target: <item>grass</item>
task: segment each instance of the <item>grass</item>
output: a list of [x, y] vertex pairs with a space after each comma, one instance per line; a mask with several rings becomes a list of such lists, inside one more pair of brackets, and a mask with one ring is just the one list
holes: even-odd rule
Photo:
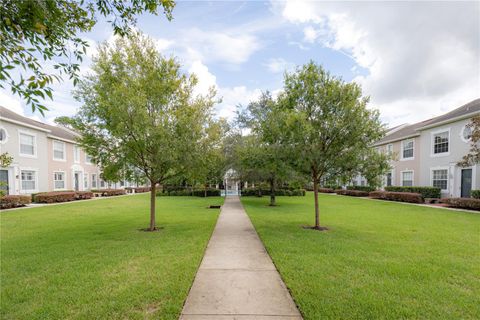
[[1, 319], [177, 319], [179, 315], [219, 213], [218, 209], [206, 209], [207, 205], [224, 203], [222, 198], [165, 197], [157, 198], [157, 225], [164, 228], [158, 232], [143, 232], [138, 230], [149, 225], [149, 194], [65, 204], [1, 213]]
[[375, 201], [335, 195], [320, 195], [320, 222], [331, 229], [325, 232], [303, 229], [301, 225], [314, 225], [313, 195], [309, 193], [306, 197], [279, 197], [277, 207], [268, 207], [268, 198], [241, 198], [244, 206], [305, 319], [480, 319], [480, 214], [467, 213], [388, 202]]

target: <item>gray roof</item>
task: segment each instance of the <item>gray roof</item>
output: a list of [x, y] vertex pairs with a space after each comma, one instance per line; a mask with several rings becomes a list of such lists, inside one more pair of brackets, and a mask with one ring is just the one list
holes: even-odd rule
[[74, 141], [78, 136], [77, 134], [65, 128], [59, 126], [55, 126], [51, 125], [31, 119], [20, 115], [4, 107], [0, 106], [0, 116], [3, 118], [9, 119], [17, 122], [24, 123], [27, 125], [38, 127], [45, 130], [48, 130], [50, 135], [63, 139]]
[[447, 113], [434, 118], [423, 121], [410, 125], [408, 125], [396, 131], [391, 131], [399, 126], [390, 129], [387, 131], [393, 133], [387, 133], [385, 137], [376, 142], [375, 145], [380, 145], [384, 144], [388, 142], [392, 142], [411, 137], [418, 136], [423, 127], [424, 128], [442, 124], [450, 120], [454, 120], [463, 116], [468, 116], [474, 113], [480, 113], [480, 99], [476, 99], [462, 106]]

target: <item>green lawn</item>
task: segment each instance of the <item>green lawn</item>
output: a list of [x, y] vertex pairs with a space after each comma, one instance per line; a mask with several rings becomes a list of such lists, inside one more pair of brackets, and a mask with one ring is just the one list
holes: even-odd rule
[[480, 319], [480, 214], [467, 213], [333, 195], [320, 195], [320, 220], [322, 225], [328, 226], [331, 230], [324, 232], [302, 229], [301, 225], [312, 225], [314, 221], [313, 195], [309, 193], [306, 197], [278, 197], [278, 207], [267, 207], [268, 199], [248, 197], [242, 199], [243, 204], [306, 320], [308, 319]]
[[206, 246], [214, 227], [219, 210], [205, 208], [210, 204], [222, 204], [223, 198], [163, 197], [157, 199], [157, 224], [165, 229], [156, 233], [139, 231], [149, 225], [149, 194], [81, 202], [1, 213], [1, 319], [142, 319], [146, 318], [165, 319], [177, 319], [181, 310]]

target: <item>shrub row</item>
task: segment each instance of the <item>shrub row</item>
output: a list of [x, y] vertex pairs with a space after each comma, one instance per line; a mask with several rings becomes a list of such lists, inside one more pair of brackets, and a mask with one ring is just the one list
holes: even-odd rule
[[141, 193], [150, 192], [151, 188], [149, 187], [126, 187], [125, 189], [127, 193]]
[[198, 189], [190, 190], [186, 189], [180, 190], [171, 190], [165, 189], [156, 193], [157, 196], [188, 196], [205, 197], [205, 196], [209, 197], [220, 196], [221, 194], [221, 190], [212, 188], [207, 188], [209, 189]]
[[77, 191], [76, 193], [75, 191], [75, 196], [76, 200], [80, 200], [89, 199], [93, 198], [93, 192], [89, 191]]
[[347, 190], [355, 190], [360, 191], [371, 192], [377, 190], [373, 187], [367, 186], [360, 186], [356, 185], [358, 186], [347, 186]]
[[385, 186], [385, 191], [394, 192], [400, 192], [417, 193], [421, 194], [423, 198], [440, 198], [441, 196], [441, 190], [440, 188], [432, 187], [418, 187], [414, 186], [410, 187], [398, 186], [387, 186], [386, 188]]
[[[248, 188], [246, 188], [241, 191], [241, 195], [244, 196], [258, 196], [260, 197], [266, 195], [264, 196], [269, 196], [270, 194], [270, 190], [266, 189]], [[303, 189], [296, 189], [292, 190], [286, 189], [277, 189], [279, 190], [275, 190], [275, 196], [305, 196], [305, 192], [307, 192]]]
[[443, 198], [445, 199], [441, 199], [441, 202], [446, 204], [450, 207], [457, 208], [473, 210], [480, 210], [480, 199], [472, 198]]
[[93, 193], [100, 194], [100, 195], [105, 197], [112, 196], [122, 195], [126, 194], [126, 190], [124, 189], [92, 189], [91, 192]]
[[35, 194], [33, 200], [37, 203], [48, 203], [65, 202], [72, 201], [76, 200], [76, 192], [68, 191], [60, 191], [56, 192], [49, 192], [39, 193]]
[[31, 196], [21, 195], [6, 195], [1, 197], [0, 198], [0, 209], [7, 209], [11, 208], [22, 207], [26, 205], [27, 204], [31, 203]]
[[471, 197], [475, 199], [480, 199], [480, 190], [471, 190]]
[[368, 192], [359, 190], [347, 190], [339, 189], [334, 191], [339, 195], [342, 195], [360, 197], [366, 197], [370, 194]]
[[413, 203], [424, 203], [424, 199], [420, 193], [400, 192], [378, 191], [373, 191], [369, 193], [370, 198], [386, 200]]
[[320, 193], [335, 193], [335, 190], [331, 188], [319, 188], [318, 191]]

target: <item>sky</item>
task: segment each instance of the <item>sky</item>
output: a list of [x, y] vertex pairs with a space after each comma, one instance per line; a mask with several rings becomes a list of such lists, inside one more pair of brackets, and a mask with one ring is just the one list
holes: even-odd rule
[[[147, 14], [139, 16], [137, 28], [154, 40], [157, 48], [162, 55], [176, 57], [185, 73], [195, 73], [200, 81], [195, 92], [207, 92], [213, 85], [222, 101], [215, 107], [217, 116], [232, 119], [238, 105], [245, 105], [267, 90], [276, 93], [281, 91], [284, 73], [294, 71], [296, 67], [312, 60], [347, 82], [355, 81], [362, 86], [364, 95], [370, 96], [369, 109], [379, 109], [383, 123], [390, 126], [421, 121], [448, 112], [480, 96], [480, 1], [468, 2], [400, 1], [349, 2], [343, 1], [178, 1], [173, 13], [173, 20], [169, 21], [161, 14], [157, 16]], [[54, 101], [45, 101], [49, 109], [43, 118], [38, 112], [32, 114], [31, 108], [6, 89], [0, 90], [0, 104], [21, 114], [50, 123], [58, 116], [72, 116], [82, 104], [72, 98], [73, 85], [69, 80], [54, 85]], [[98, 43], [113, 40], [112, 30], [106, 21], [99, 21], [92, 31], [81, 36], [91, 44], [87, 57], [81, 65], [81, 74], [87, 74]]]

